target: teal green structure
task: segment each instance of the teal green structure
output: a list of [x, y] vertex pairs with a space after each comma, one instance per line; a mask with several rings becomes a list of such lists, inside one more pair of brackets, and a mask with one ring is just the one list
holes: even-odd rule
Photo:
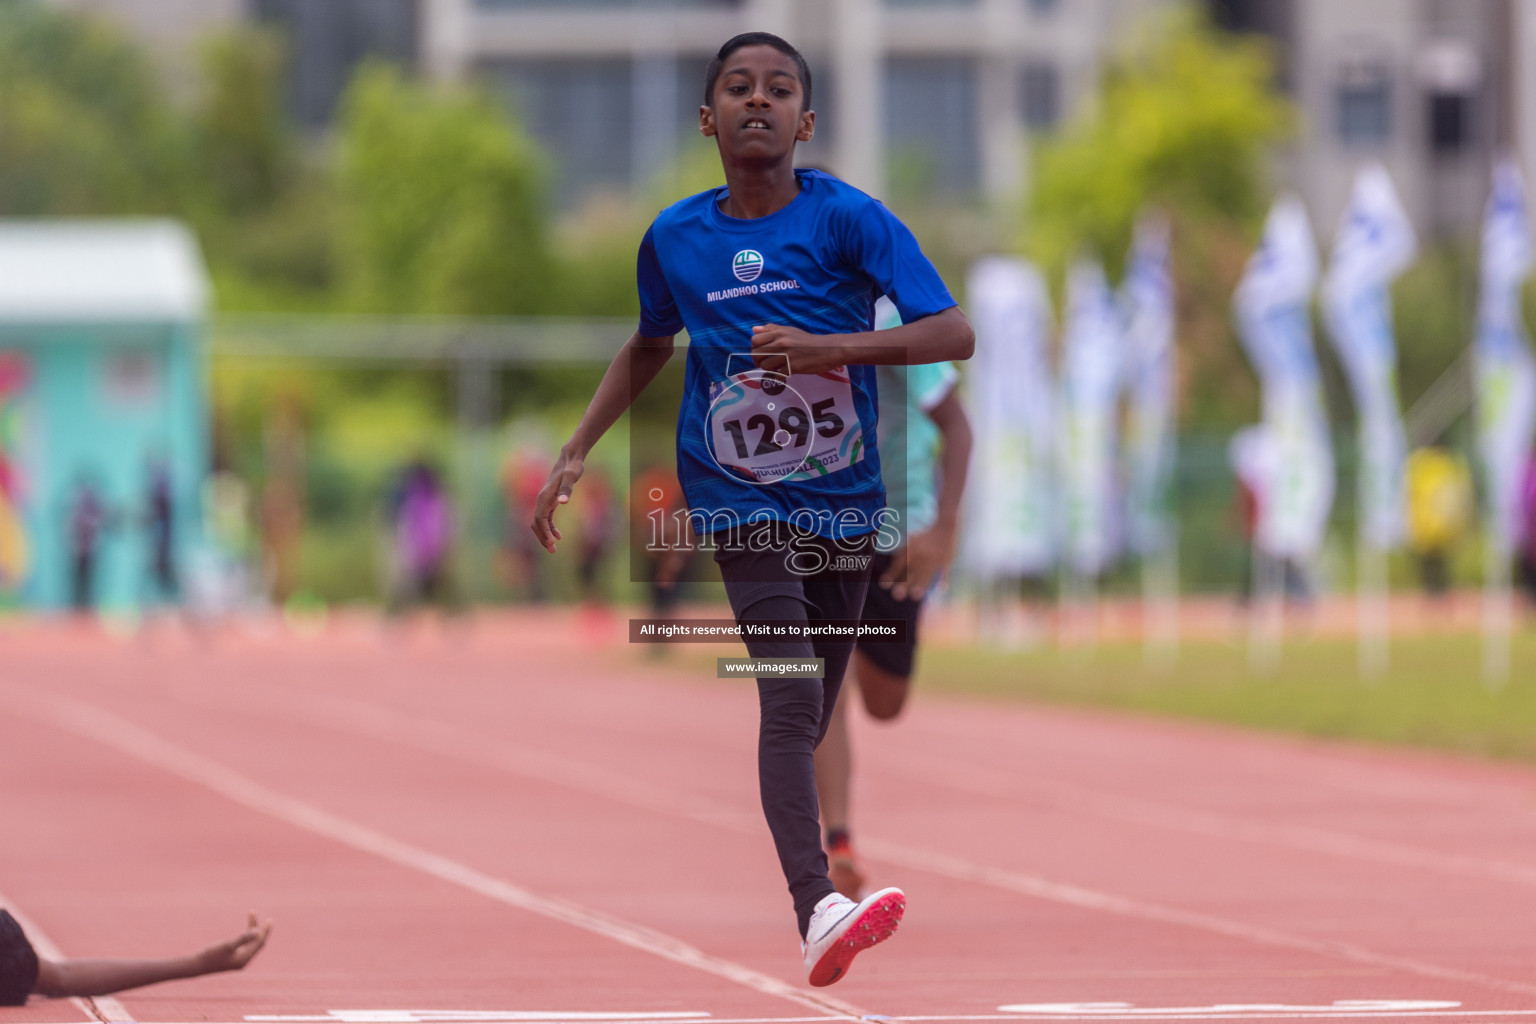
[[211, 466], [204, 329], [208, 280], [195, 240], [182, 224], [163, 220], [82, 221], [0, 220], [0, 608], [65, 610], [79, 591], [80, 566], [71, 537], [71, 522], [87, 480], [99, 493], [104, 514], [91, 572], [90, 604], [99, 610], [129, 613], [180, 598], [153, 573], [150, 484], [156, 471], [164, 474], [172, 512], [171, 565], [184, 593], [187, 571], [200, 542], [202, 486]]

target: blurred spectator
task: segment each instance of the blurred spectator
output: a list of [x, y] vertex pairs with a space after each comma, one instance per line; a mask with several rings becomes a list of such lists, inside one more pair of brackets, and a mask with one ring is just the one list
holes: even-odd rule
[[0, 601], [18, 591], [28, 574], [31, 558], [30, 546], [22, 511], [23, 479], [14, 448], [19, 447], [21, 427], [17, 403], [28, 380], [28, 367], [17, 354], [0, 352]]
[[70, 592], [69, 599], [71, 608], [80, 613], [94, 612], [96, 575], [100, 543], [103, 535], [112, 525], [111, 512], [102, 497], [94, 476], [88, 472], [79, 477], [69, 509], [67, 519]]
[[573, 501], [578, 530], [578, 571], [582, 600], [592, 604], [605, 604], [599, 575], [602, 564], [617, 538], [619, 526], [612, 490], [607, 473], [600, 466], [588, 466], [582, 478], [582, 489]]
[[1266, 514], [1270, 483], [1274, 474], [1276, 453], [1265, 427], [1255, 426], [1240, 429], [1229, 442], [1228, 456], [1234, 475], [1233, 515], [1246, 542], [1239, 599], [1243, 603], [1259, 597], [1271, 587], [1288, 599], [1304, 603], [1312, 599], [1312, 585], [1308, 568], [1301, 558], [1274, 554], [1265, 550], [1260, 540], [1260, 528]]
[[449, 582], [449, 558], [452, 540], [452, 511], [448, 497], [436, 470], [426, 461], [416, 461], [404, 468], [391, 497], [393, 552], [393, 577], [389, 605], [392, 612], [399, 612], [428, 601], [445, 606], [450, 603]]
[[[671, 467], [657, 464], [643, 471], [632, 483], [632, 508], [631, 540], [647, 589], [649, 612], [653, 618], [670, 615], [680, 596], [679, 581], [684, 574], [691, 549], [682, 547], [683, 539], [677, 536], [679, 528], [686, 529], [675, 514], [685, 509], [680, 483]], [[650, 645], [658, 653], [665, 651], [665, 645]]]
[[173, 603], [179, 599], [180, 588], [175, 559], [174, 531], [175, 512], [170, 469], [163, 459], [157, 458], [150, 464], [145, 525], [150, 553], [148, 594], [152, 605], [162, 599]]
[[199, 571], [192, 574], [189, 587], [193, 603], [199, 611], [221, 615], [242, 608], [251, 597], [251, 559], [254, 545], [250, 509], [250, 491], [244, 480], [231, 469], [218, 469], [205, 483], [202, 496], [204, 535], [208, 543], [206, 557], [198, 563]]
[[1415, 449], [1408, 457], [1406, 471], [1408, 546], [1418, 561], [1423, 589], [1429, 597], [1442, 597], [1450, 587], [1449, 562], [1454, 549], [1466, 536], [1473, 514], [1472, 474], [1466, 460], [1461, 454], [1437, 445]]
[[260, 504], [260, 523], [262, 536], [264, 576], [273, 602], [279, 605], [287, 603], [297, 591], [301, 566], [301, 546], [305, 516], [305, 450], [302, 419], [297, 400], [290, 397], [279, 402], [273, 417], [268, 421], [265, 440], [267, 471]]
[[501, 483], [505, 513], [504, 528], [504, 575], [509, 586], [521, 591], [526, 600], [537, 603], [544, 601], [547, 597], [541, 557], [544, 553], [530, 527], [537, 498], [546, 478], [550, 460], [535, 444], [523, 443], [509, 455], [502, 470]]
[[1522, 541], [1518, 547], [1519, 577], [1533, 606], [1536, 606], [1536, 451], [1527, 460], [1523, 481], [1521, 509], [1522, 513]]

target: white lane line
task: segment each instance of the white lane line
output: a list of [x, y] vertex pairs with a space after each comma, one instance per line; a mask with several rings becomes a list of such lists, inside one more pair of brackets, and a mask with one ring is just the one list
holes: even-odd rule
[[[412, 746], [639, 807], [729, 829], [756, 832], [762, 828], [759, 818], [722, 803], [685, 795], [571, 759], [528, 749], [479, 750], [464, 730], [354, 700], [306, 695], [306, 700], [326, 707], [325, 714], [281, 706], [283, 713], [329, 723], [346, 730]], [[1145, 902], [981, 864], [960, 858], [867, 836], [860, 841], [864, 853], [896, 865], [1084, 909], [1191, 928], [1264, 945], [1354, 961], [1437, 979], [1476, 984], [1502, 991], [1536, 996], [1535, 985], [1383, 953], [1350, 943], [1309, 938], [1207, 914]]]
[[896, 767], [881, 768], [888, 774], [1001, 799], [1038, 799], [1048, 801], [1054, 809], [1224, 839], [1250, 842], [1259, 845], [1282, 845], [1309, 852], [1536, 887], [1536, 865], [1451, 853], [1308, 826], [1271, 824], [1145, 798], [1132, 797], [1054, 780], [1026, 778], [976, 764], [958, 766], [951, 761], [917, 755]]
[[543, 1022], [674, 1021], [712, 1018], [708, 1011], [587, 1012], [583, 1011], [498, 1011], [353, 1009], [349, 1010], [332, 1010], [325, 1014], [313, 1015], [245, 1015], [246, 1022], [343, 1022], [347, 1024], [473, 1024], [477, 1022], [493, 1022], [497, 1024], [512, 1022]]
[[803, 991], [777, 978], [703, 952], [671, 936], [556, 897], [541, 896], [436, 853], [406, 843], [266, 787], [218, 763], [177, 746], [116, 715], [71, 698], [33, 695], [13, 703], [33, 716], [116, 749], [211, 790], [235, 802], [294, 826], [493, 899], [585, 930], [639, 950], [709, 973], [768, 995], [855, 1019], [866, 1012], [839, 999]]
[[[1536, 866], [1450, 853], [1305, 826], [1278, 826], [1148, 799], [1129, 797], [1053, 780], [1023, 779], [977, 764], [957, 770], [952, 762], [915, 755], [892, 774], [1001, 799], [1039, 798], [1052, 800], [1056, 809], [1256, 845], [1284, 845], [1309, 852], [1536, 887]], [[314, 720], [357, 733], [499, 767], [529, 777], [612, 796], [622, 789], [629, 792], [625, 799], [651, 807], [652, 793], [643, 791], [645, 784], [595, 777], [603, 773], [585, 763], [532, 750], [469, 755], [462, 750], [466, 733], [441, 723], [418, 719], [366, 702], [305, 692], [300, 699], [322, 708], [301, 710], [267, 697], [260, 702], [271, 711]], [[728, 815], [744, 827], [756, 827], [760, 819], [731, 809], [717, 808], [688, 815], [720, 825]], [[214, 707], [204, 691], [177, 687], [175, 693], [183, 701]], [[255, 703], [242, 693], [242, 703]]]
[[988, 866], [901, 844], [867, 837], [861, 840], [862, 850], [878, 859], [964, 881], [970, 881], [1059, 903], [1144, 920], [1189, 927], [1271, 946], [1336, 957], [1438, 979], [1457, 981], [1525, 995], [1536, 995], [1535, 985], [1383, 953], [1343, 941], [1315, 939], [1193, 911], [1141, 901]]
[[[1536, 1018], [1536, 1010], [1490, 1010], [1474, 1011], [1457, 1009], [1437, 1011], [1248, 1012], [1231, 1014], [1201, 1014], [1153, 1016], [1135, 1013], [1007, 1014], [947, 1014], [890, 1016], [886, 1015], [867, 1015], [860, 1020], [872, 1024], [943, 1024], [947, 1022], [1007, 1022], [1093, 1020], [1259, 1020], [1282, 1019], [1432, 1019], [1455, 1018], [1503, 1019]], [[710, 1024], [828, 1024], [849, 1019], [844, 1016], [821, 1016], [817, 1017], [751, 1018], [710, 1018]], [[199, 1024], [248, 1024], [252, 1017], [243, 1022], [199, 1022]], [[139, 1022], [139, 1024], [186, 1024], [186, 1022]], [[553, 1019], [547, 1024], [560, 1024]]]
[[[66, 959], [57, 946], [37, 924], [20, 911], [15, 904], [0, 892], [0, 909], [6, 909], [22, 928], [35, 951], [47, 960], [58, 961]], [[70, 1001], [90, 1018], [100, 1022], [112, 1022], [116, 1024], [135, 1024], [134, 1019], [118, 1000], [110, 996], [71, 997]]]

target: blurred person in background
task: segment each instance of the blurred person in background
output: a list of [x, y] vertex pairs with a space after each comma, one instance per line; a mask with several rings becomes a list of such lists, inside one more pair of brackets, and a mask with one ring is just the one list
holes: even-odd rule
[[180, 585], [175, 558], [175, 511], [171, 477], [169, 466], [163, 458], [156, 458], [150, 464], [144, 518], [150, 557], [148, 567], [147, 591], [150, 606], [163, 601], [174, 603], [180, 598]]
[[[665, 618], [672, 615], [683, 595], [685, 578], [694, 553], [694, 537], [686, 519], [687, 506], [675, 471], [670, 465], [654, 464], [638, 475], [631, 484], [631, 544], [646, 586], [647, 613], [650, 618]], [[645, 644], [646, 656], [653, 659], [666, 658], [669, 649], [666, 643]]]
[[256, 915], [250, 913], [246, 929], [237, 936], [185, 956], [150, 959], [50, 959], [39, 956], [20, 925], [9, 912], [0, 907], [0, 1006], [23, 1006], [33, 994], [51, 998], [103, 996], [161, 982], [243, 969], [262, 948], [271, 932], [271, 920], [259, 925]]
[[[643, 566], [650, 616], [658, 618], [670, 615], [678, 602], [684, 565], [691, 554], [691, 548], [677, 536], [678, 512], [686, 513], [686, 505], [675, 471], [669, 466], [655, 463], [633, 480], [631, 540]], [[649, 647], [657, 654], [664, 653], [665, 645], [656, 644]]]
[[103, 537], [114, 525], [113, 513], [103, 498], [94, 473], [85, 470], [78, 477], [66, 516], [67, 552], [69, 563], [69, 604], [76, 613], [89, 614], [96, 609], [96, 580], [100, 545]]
[[532, 536], [527, 526], [534, 513], [539, 493], [544, 484], [550, 460], [538, 445], [526, 442], [519, 445], [506, 459], [500, 477], [500, 485], [506, 515], [504, 549], [502, 554], [505, 580], [510, 587], [520, 592], [523, 599], [533, 603], [542, 603], [547, 597], [544, 569], [537, 538]]
[[[957, 391], [959, 372], [948, 362], [903, 367], [877, 366], [877, 387], [882, 414], [877, 427], [889, 509], [902, 544], [889, 554], [875, 554], [860, 620], [901, 620], [907, 632], [903, 641], [858, 640], [850, 667], [866, 712], [877, 721], [892, 721], [903, 711], [911, 688], [921, 612], [929, 590], [954, 558], [962, 497], [973, 445], [970, 422]], [[852, 843], [850, 820], [852, 757], [848, 723], [849, 695], [845, 692], [835, 705], [825, 739], [815, 752], [816, 779], [831, 881], [840, 893], [854, 900], [861, 900], [868, 879]], [[876, 308], [876, 329], [888, 329], [902, 322], [889, 300], [882, 297]]]
[[201, 610], [215, 614], [225, 614], [243, 607], [251, 596], [251, 558], [255, 546], [250, 510], [250, 490], [243, 479], [229, 467], [219, 468], [205, 481], [202, 494], [204, 533], [209, 545], [209, 556], [198, 584], [197, 602]]
[[1524, 587], [1530, 606], [1536, 610], [1536, 451], [1532, 451], [1527, 461], [1523, 481], [1521, 509], [1522, 513], [1522, 541], [1519, 546], [1518, 561], [1518, 576]]
[[1450, 561], [1455, 549], [1467, 535], [1473, 517], [1473, 493], [1470, 466], [1461, 454], [1438, 444], [1415, 449], [1407, 459], [1405, 474], [1408, 546], [1418, 562], [1421, 584], [1426, 596], [1437, 599], [1446, 595], [1450, 587]]
[[259, 514], [262, 539], [264, 577], [273, 603], [280, 607], [288, 603], [298, 591], [301, 568], [301, 548], [305, 522], [306, 464], [302, 416], [298, 400], [288, 395], [277, 402], [274, 413], [267, 423], [265, 435], [266, 479], [261, 493]]
[[1260, 556], [1257, 545], [1258, 529], [1262, 506], [1263, 474], [1260, 466], [1263, 430], [1259, 425], [1238, 430], [1231, 440], [1228, 451], [1229, 463], [1233, 471], [1233, 492], [1230, 517], [1243, 541], [1240, 584], [1238, 594], [1239, 603], [1246, 604], [1255, 597], [1259, 580]]
[[1261, 541], [1261, 525], [1267, 515], [1272, 483], [1277, 471], [1277, 454], [1268, 428], [1260, 424], [1239, 429], [1229, 441], [1228, 460], [1233, 472], [1234, 486], [1231, 515], [1245, 541], [1238, 603], [1246, 605], [1265, 595], [1271, 589], [1280, 597], [1306, 605], [1314, 598], [1311, 568], [1303, 558], [1269, 552]]
[[578, 577], [582, 601], [594, 608], [606, 605], [601, 569], [619, 534], [619, 515], [607, 473], [599, 467], [593, 467], [587, 472], [581, 498], [575, 504], [574, 512], [578, 522]]
[[449, 565], [453, 530], [451, 505], [437, 470], [425, 460], [415, 460], [402, 470], [390, 498], [393, 551], [391, 592], [388, 604], [391, 612], [396, 614], [425, 603], [434, 603], [444, 607], [450, 606]]

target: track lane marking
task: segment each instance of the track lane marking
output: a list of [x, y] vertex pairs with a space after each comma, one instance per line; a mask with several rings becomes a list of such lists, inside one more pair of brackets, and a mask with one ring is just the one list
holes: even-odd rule
[[[1510, 1020], [1536, 1017], [1536, 1010], [1456, 1010], [1392, 1011], [1259, 1012], [1249, 1013], [1183, 1014], [1113, 1013], [1027, 1014], [1023, 1013], [993, 1014], [869, 1015], [860, 1019], [869, 1024], [941, 1024], [945, 1022], [1008, 1022], [1094, 1020], [1298, 1020], [1467, 1019]], [[816, 1017], [750, 1018], [708, 1018], [708, 1024], [828, 1024], [849, 1019], [844, 1016], [820, 1016]], [[239, 1022], [200, 1022], [200, 1024], [251, 1024], [261, 1018], [246, 1018]], [[186, 1024], [186, 1022], [138, 1022], [138, 1024]], [[562, 1024], [557, 1019], [536, 1024]]]
[[[70, 997], [69, 1001], [75, 1005], [90, 1018], [104, 1024], [136, 1024], [133, 1018], [118, 1000], [110, 996]], [[9, 911], [23, 930], [36, 951], [45, 958], [55, 961], [66, 959], [59, 948], [38, 925], [18, 909], [16, 905], [0, 891], [0, 908]]]
[[[975, 765], [957, 773], [951, 761], [917, 755], [912, 764], [886, 773], [932, 784], [942, 777], [942, 785], [1000, 799], [1029, 799], [1027, 790], [1051, 800], [1054, 809], [1210, 837], [1262, 845], [1283, 845], [1303, 851], [1536, 888], [1536, 866], [1452, 853], [1307, 826], [1278, 826], [1162, 801], [1126, 796], [1086, 786], [1035, 779], [1021, 780], [991, 767]], [[439, 722], [411, 718], [393, 709], [356, 699], [289, 690], [295, 696], [327, 707], [323, 713], [295, 709], [291, 704], [272, 701], [265, 695], [256, 702], [245, 692], [235, 699], [248, 705], [255, 703], [289, 717], [304, 717], [375, 737], [465, 758], [460, 748], [467, 731]], [[567, 786], [590, 771], [585, 763], [531, 749], [527, 756], [507, 756], [499, 768]], [[218, 707], [203, 691], [172, 685], [165, 687], [180, 700], [208, 708]], [[624, 786], [624, 780], [592, 780], [597, 787]], [[489, 763], [484, 755], [468, 759]], [[747, 815], [746, 821], [756, 824], [760, 819]], [[635, 799], [650, 799], [636, 791]], [[922, 771], [907, 770], [920, 763]]]
[[[1003, 869], [866, 835], [860, 842], [865, 853], [892, 864], [1070, 906], [1209, 932], [1258, 944], [1363, 963], [1442, 980], [1452, 980], [1525, 995], [1536, 995], [1535, 985], [1383, 953], [1343, 941], [1315, 939], [1202, 913], [1138, 900]], [[266, 705], [285, 715], [325, 722], [386, 741], [403, 743], [455, 759], [484, 765], [623, 803], [737, 831], [760, 831], [761, 819], [703, 797], [680, 797], [677, 793], [579, 761], [534, 750], [512, 751], [500, 747], [494, 754], [466, 749], [466, 730], [353, 699], [308, 694], [305, 700], [328, 707], [329, 713], [318, 714], [274, 702]]]
[[1283, 845], [1303, 851], [1536, 887], [1536, 866], [1452, 853], [1309, 826], [1272, 824], [1247, 820], [1233, 815], [1050, 780], [1023, 779], [990, 767], [972, 764], [957, 772], [955, 762], [919, 755], [895, 770], [883, 769], [888, 774], [1002, 799], [1027, 799], [1034, 796], [1050, 801], [1052, 809], [1230, 840], [1250, 842], [1259, 845]]
[[542, 896], [431, 851], [404, 842], [267, 787], [223, 765], [174, 744], [110, 712], [69, 697], [30, 695], [18, 702], [13, 695], [10, 702], [31, 716], [111, 747], [285, 823], [458, 886], [491, 899], [553, 919], [671, 961], [709, 973], [766, 994], [856, 1020], [866, 1015], [864, 1010], [832, 997], [804, 992], [779, 979], [705, 953], [679, 939], [557, 897]]

